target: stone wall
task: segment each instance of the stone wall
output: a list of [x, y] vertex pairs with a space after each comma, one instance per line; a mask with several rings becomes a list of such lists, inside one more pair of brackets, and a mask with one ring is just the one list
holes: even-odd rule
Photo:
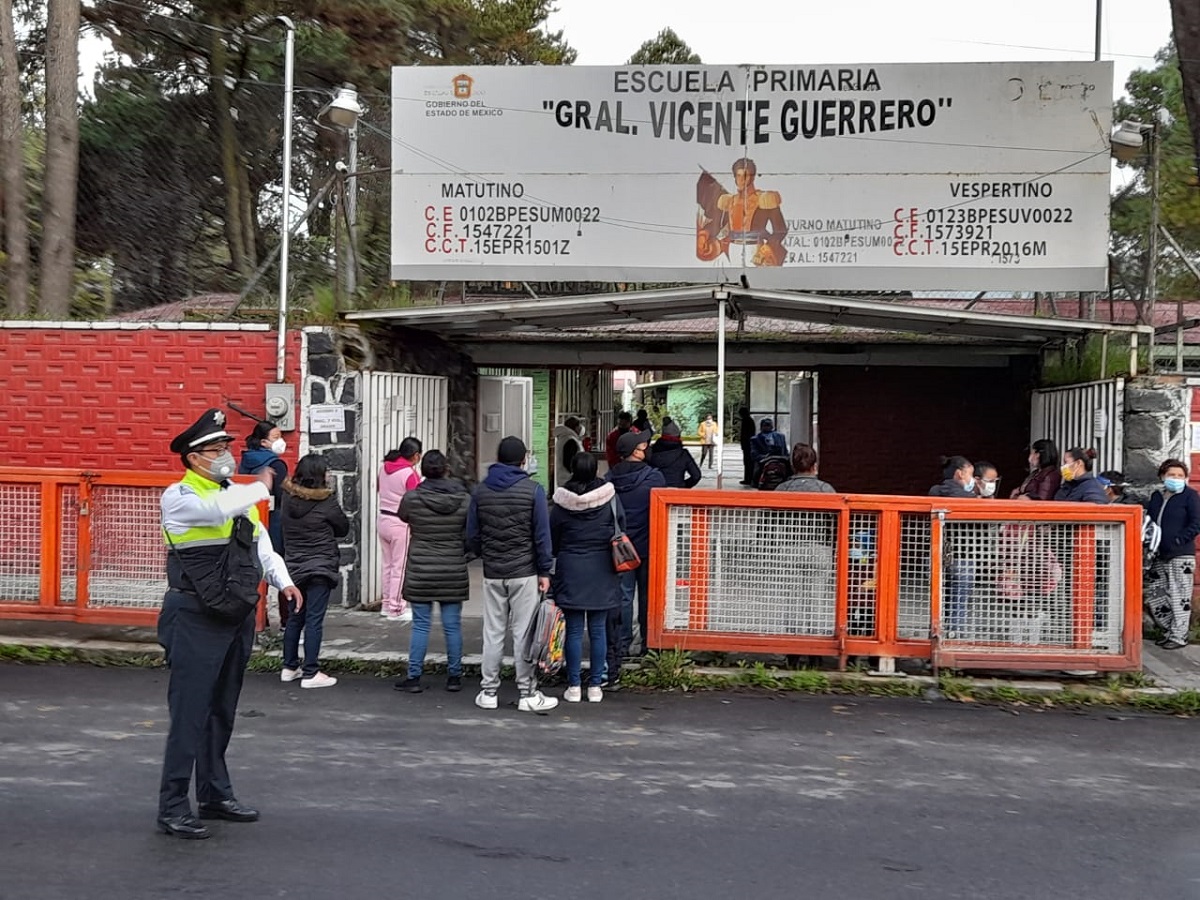
[[448, 378], [448, 446], [445, 450], [450, 463], [451, 475], [470, 485], [476, 481], [476, 411], [478, 395], [478, 369], [470, 358], [448, 343], [433, 335], [415, 330], [396, 326], [374, 330], [369, 339], [378, 370], [410, 374], [442, 376]]
[[1139, 378], [1127, 384], [1125, 392], [1124, 443], [1125, 447], [1123, 473], [1136, 493], [1158, 482], [1158, 467], [1165, 458], [1188, 460], [1188, 424], [1190, 416], [1191, 390], [1181, 379], [1159, 378]]
[[337, 404], [345, 407], [346, 431], [335, 434], [310, 433], [307, 419], [299, 424], [303, 435], [302, 451], [319, 453], [325, 458], [335, 482], [336, 495], [351, 524], [350, 534], [341, 542], [341, 573], [340, 598], [335, 594], [331, 601], [349, 607], [357, 606], [360, 600], [361, 580], [358, 568], [359, 561], [361, 477], [359, 447], [362, 409], [358, 368], [372, 362], [369, 348], [358, 331], [353, 329], [305, 328], [303, 334], [303, 352], [301, 404], [306, 413], [310, 405]]

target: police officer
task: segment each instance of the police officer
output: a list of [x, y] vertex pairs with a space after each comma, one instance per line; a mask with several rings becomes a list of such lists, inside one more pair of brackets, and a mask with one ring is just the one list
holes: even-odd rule
[[253, 526], [254, 544], [246, 553], [252, 560], [250, 582], [256, 570], [299, 607], [303, 600], [258, 518], [257, 504], [269, 498], [274, 474], [268, 467], [253, 484], [229, 484], [236, 467], [229, 446], [234, 437], [224, 430], [225, 416], [219, 409], [209, 409], [190, 427], [171, 441], [170, 450], [179, 455], [186, 471], [182, 480], [165, 489], [161, 500], [162, 522], [168, 552], [167, 565], [168, 588], [158, 622], [158, 636], [170, 668], [168, 695], [170, 722], [164, 757], [157, 823], [160, 832], [180, 838], [205, 839], [211, 833], [193, 813], [188, 794], [194, 768], [199, 818], [249, 822], [257, 820], [260, 813], [236, 800], [225, 761], [246, 666], [252, 649], [255, 624], [252, 605], [238, 621], [212, 614], [196, 584], [209, 585], [229, 545], [237, 517], [245, 516]]

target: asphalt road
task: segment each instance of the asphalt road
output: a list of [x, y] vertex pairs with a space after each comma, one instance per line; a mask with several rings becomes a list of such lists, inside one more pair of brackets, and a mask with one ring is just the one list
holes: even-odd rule
[[237, 898], [605, 898], [949, 898], [1103, 900], [1200, 898], [1200, 775], [1195, 762], [1199, 722], [1167, 717], [977, 708], [943, 702], [725, 695], [621, 695], [536, 717], [506, 707], [488, 714], [473, 707], [473, 692], [398, 694], [385, 681], [351, 677], [329, 691], [301, 691], [267, 676], [249, 677], [230, 759], [239, 798], [264, 810], [258, 824], [215, 823], [212, 840], [186, 843], [155, 834], [153, 823], [164, 722], [165, 673], [141, 670], [0, 666], [0, 896], [5, 900], [203, 897]]

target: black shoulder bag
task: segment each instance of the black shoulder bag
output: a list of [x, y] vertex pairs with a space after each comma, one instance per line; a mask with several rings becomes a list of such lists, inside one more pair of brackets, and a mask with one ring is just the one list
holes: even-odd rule
[[259, 586], [263, 578], [258, 562], [253, 522], [246, 516], [236, 516], [233, 521], [232, 533], [214, 569], [200, 577], [186, 566], [168, 531], [164, 527], [164, 533], [184, 573], [209, 614], [228, 623], [241, 623], [257, 607], [259, 600]]

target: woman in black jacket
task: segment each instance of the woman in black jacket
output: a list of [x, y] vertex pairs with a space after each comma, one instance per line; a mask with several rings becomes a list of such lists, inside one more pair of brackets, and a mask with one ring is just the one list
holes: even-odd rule
[[1188, 486], [1188, 468], [1181, 460], [1167, 459], [1158, 469], [1163, 488], [1151, 495], [1146, 505], [1148, 515], [1161, 529], [1158, 551], [1145, 578], [1145, 603], [1155, 621], [1164, 633], [1158, 644], [1166, 649], [1180, 649], [1187, 645], [1195, 574], [1196, 539], [1200, 534], [1200, 493]]
[[[338, 539], [349, 534], [349, 522], [326, 483], [327, 465], [322, 456], [310, 453], [298, 462], [294, 478], [284, 481], [281, 515], [285, 549], [285, 560], [289, 573], [304, 597], [303, 604], [298, 611], [291, 602], [283, 642], [284, 667], [280, 678], [285, 683], [300, 679], [302, 688], [332, 687], [338, 680], [319, 671], [319, 655], [323, 634], [323, 624], [330, 596], [340, 577]], [[302, 631], [304, 635], [304, 661], [301, 669], [299, 658], [299, 642]]]
[[652, 453], [647, 460], [650, 466], [662, 472], [667, 487], [676, 488], [693, 488], [702, 480], [702, 474], [695, 460], [688, 449], [683, 446], [680, 429], [673, 421], [663, 427], [662, 437], [653, 444]]
[[421, 679], [432, 621], [432, 604], [438, 603], [449, 663], [446, 691], [461, 691], [462, 663], [461, 608], [469, 593], [466, 545], [466, 525], [470, 495], [462, 483], [447, 477], [448, 462], [443, 452], [432, 450], [421, 458], [421, 472], [424, 479], [416, 488], [405, 493], [399, 506], [399, 518], [409, 526], [410, 534], [402, 591], [404, 600], [411, 606], [413, 616], [407, 677], [394, 685], [396, 689], [416, 693], [422, 692]]
[[566, 621], [565, 656], [568, 686], [563, 698], [569, 703], [582, 700], [581, 677], [583, 636], [586, 624], [589, 642], [589, 681], [586, 697], [590, 703], [603, 700], [602, 688], [607, 652], [606, 620], [610, 611], [619, 608], [621, 600], [620, 583], [613, 564], [612, 541], [617, 528], [624, 530], [624, 514], [612, 483], [596, 478], [597, 464], [593, 454], [578, 454], [573, 460], [571, 481], [554, 491], [551, 518], [551, 534], [556, 563], [552, 584], [555, 602], [563, 610]]

